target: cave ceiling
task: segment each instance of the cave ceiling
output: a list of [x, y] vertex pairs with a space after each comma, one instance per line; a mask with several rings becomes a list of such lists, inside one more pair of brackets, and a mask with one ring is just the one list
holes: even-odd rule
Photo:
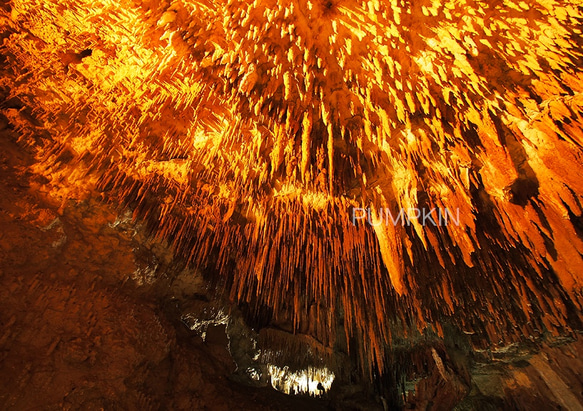
[[[263, 338], [276, 341], [282, 328], [323, 354], [342, 347], [356, 356], [363, 370], [383, 369], [393, 343], [430, 330], [440, 336], [446, 323], [470, 335], [475, 346], [499, 346], [544, 335], [567, 335], [580, 325], [583, 278], [583, 37], [583, 12], [578, 0], [471, 1], [346, 1], [336, 0], [234, 1], [14, 0], [2, 8], [2, 51], [15, 77], [0, 82], [21, 105], [8, 110], [24, 144], [34, 149], [39, 160], [33, 171], [44, 176], [54, 195], [65, 200], [96, 196], [133, 212], [134, 219], [145, 222], [152, 235], [169, 241], [180, 258], [201, 269], [234, 302], [246, 308], [264, 327]], [[445, 225], [436, 216], [450, 212]], [[433, 209], [432, 219], [416, 218]]]

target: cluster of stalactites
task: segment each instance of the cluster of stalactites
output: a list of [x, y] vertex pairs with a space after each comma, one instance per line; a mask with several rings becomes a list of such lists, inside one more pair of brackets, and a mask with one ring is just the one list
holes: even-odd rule
[[[522, 1], [502, 9], [483, 1], [421, 3], [372, 1], [172, 2], [55, 1], [13, 0], [11, 13], [3, 16], [13, 33], [4, 46], [16, 70], [24, 68], [30, 73], [13, 88], [12, 94], [31, 96], [34, 113], [51, 136], [42, 153], [52, 177], [69, 175], [71, 185], [91, 179], [112, 198], [130, 204], [158, 235], [169, 239], [189, 262], [215, 269], [227, 279], [233, 299], [271, 308], [275, 321], [289, 321], [328, 348], [336, 344], [337, 328], [343, 326], [348, 344], [357, 344], [364, 363], [382, 363], [391, 335], [431, 324], [438, 329], [442, 318], [449, 317], [466, 331], [492, 343], [545, 331], [567, 332], [581, 286], [583, 244], [580, 233], [583, 184], [578, 177], [582, 166], [582, 49], [576, 38], [581, 32], [581, 13], [575, 1]], [[456, 213], [456, 222], [441, 227], [416, 218], [393, 225], [386, 211], [435, 209]], [[65, 151], [77, 160], [57, 165]], [[355, 208], [367, 216], [355, 221]], [[313, 328], [305, 325], [310, 317], [318, 322]]]

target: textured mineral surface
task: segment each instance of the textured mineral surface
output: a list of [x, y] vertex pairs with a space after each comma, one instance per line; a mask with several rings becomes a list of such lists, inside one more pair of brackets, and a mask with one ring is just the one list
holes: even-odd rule
[[583, 409], [581, 349], [583, 265], [583, 11], [578, 0], [419, 0], [299, 0], [238, 2], [233, 0], [13, 0], [0, 3], [0, 298], [0, 407], [14, 409], [47, 408], [232, 409], [329, 407], [341, 409], [501, 409]]

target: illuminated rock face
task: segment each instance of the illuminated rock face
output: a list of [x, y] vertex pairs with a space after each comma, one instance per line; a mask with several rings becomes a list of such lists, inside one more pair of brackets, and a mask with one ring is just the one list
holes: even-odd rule
[[[69, 201], [62, 207], [39, 188], [43, 178], [26, 171], [34, 162], [29, 153], [14, 143], [17, 134], [2, 121], [0, 125], [0, 322], [0, 410], [69, 409], [147, 410], [156, 409], [187, 410], [325, 410], [325, 403], [320, 400], [287, 396], [266, 388], [251, 387], [233, 383], [229, 378], [241, 363], [235, 354], [247, 347], [231, 338], [228, 352], [224, 327], [207, 327], [204, 341], [181, 324], [181, 310], [191, 311], [197, 295], [204, 295], [206, 286], [193, 270], [185, 269], [177, 276], [175, 263], [170, 250], [161, 243], [146, 237], [138, 225], [125, 218], [117, 218], [113, 208], [99, 201]], [[241, 335], [244, 328], [236, 313], [232, 313], [230, 326]]]
[[[177, 1], [44, 1], [14, 0], [4, 14], [4, 52], [17, 81], [10, 85], [10, 97], [19, 97], [29, 108], [10, 117], [45, 164], [34, 171], [48, 176], [59, 196], [80, 198], [96, 189], [109, 201], [129, 206], [155, 235], [168, 239], [184, 259], [201, 268], [265, 328], [259, 333], [265, 343], [285, 347], [290, 333], [299, 333], [295, 347], [307, 346], [324, 359], [340, 351], [350, 351], [364, 373], [384, 372], [394, 343], [430, 331], [443, 336], [442, 325], [450, 324], [470, 336], [475, 347], [501, 346], [526, 339], [569, 334], [580, 327], [582, 274], [583, 131], [582, 12], [578, 1], [462, 2], [257, 1], [253, 3]], [[434, 224], [436, 217], [394, 221], [386, 216], [424, 216], [433, 210], [451, 212], [448, 224]]]

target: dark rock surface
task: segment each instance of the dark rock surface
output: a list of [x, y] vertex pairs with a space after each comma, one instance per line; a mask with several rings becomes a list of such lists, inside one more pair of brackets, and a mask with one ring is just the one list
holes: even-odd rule
[[[211, 326], [205, 342], [180, 321], [180, 306], [201, 289], [195, 277], [190, 284], [173, 283], [163, 274], [169, 261], [162, 261], [154, 269], [151, 262], [164, 257], [164, 247], [145, 242], [130, 223], [116, 225], [116, 214], [108, 207], [94, 200], [60, 203], [43, 192], [38, 178], [22, 171], [32, 162], [26, 152], [16, 145], [14, 132], [4, 129], [0, 139], [0, 408], [17, 410], [40, 409], [130, 410], [169, 409], [196, 410], [324, 409], [325, 402], [307, 398], [286, 396], [270, 388], [256, 388], [230, 381], [236, 367], [227, 349], [227, 340], [223, 329]], [[150, 274], [151, 284], [143, 280]]]

